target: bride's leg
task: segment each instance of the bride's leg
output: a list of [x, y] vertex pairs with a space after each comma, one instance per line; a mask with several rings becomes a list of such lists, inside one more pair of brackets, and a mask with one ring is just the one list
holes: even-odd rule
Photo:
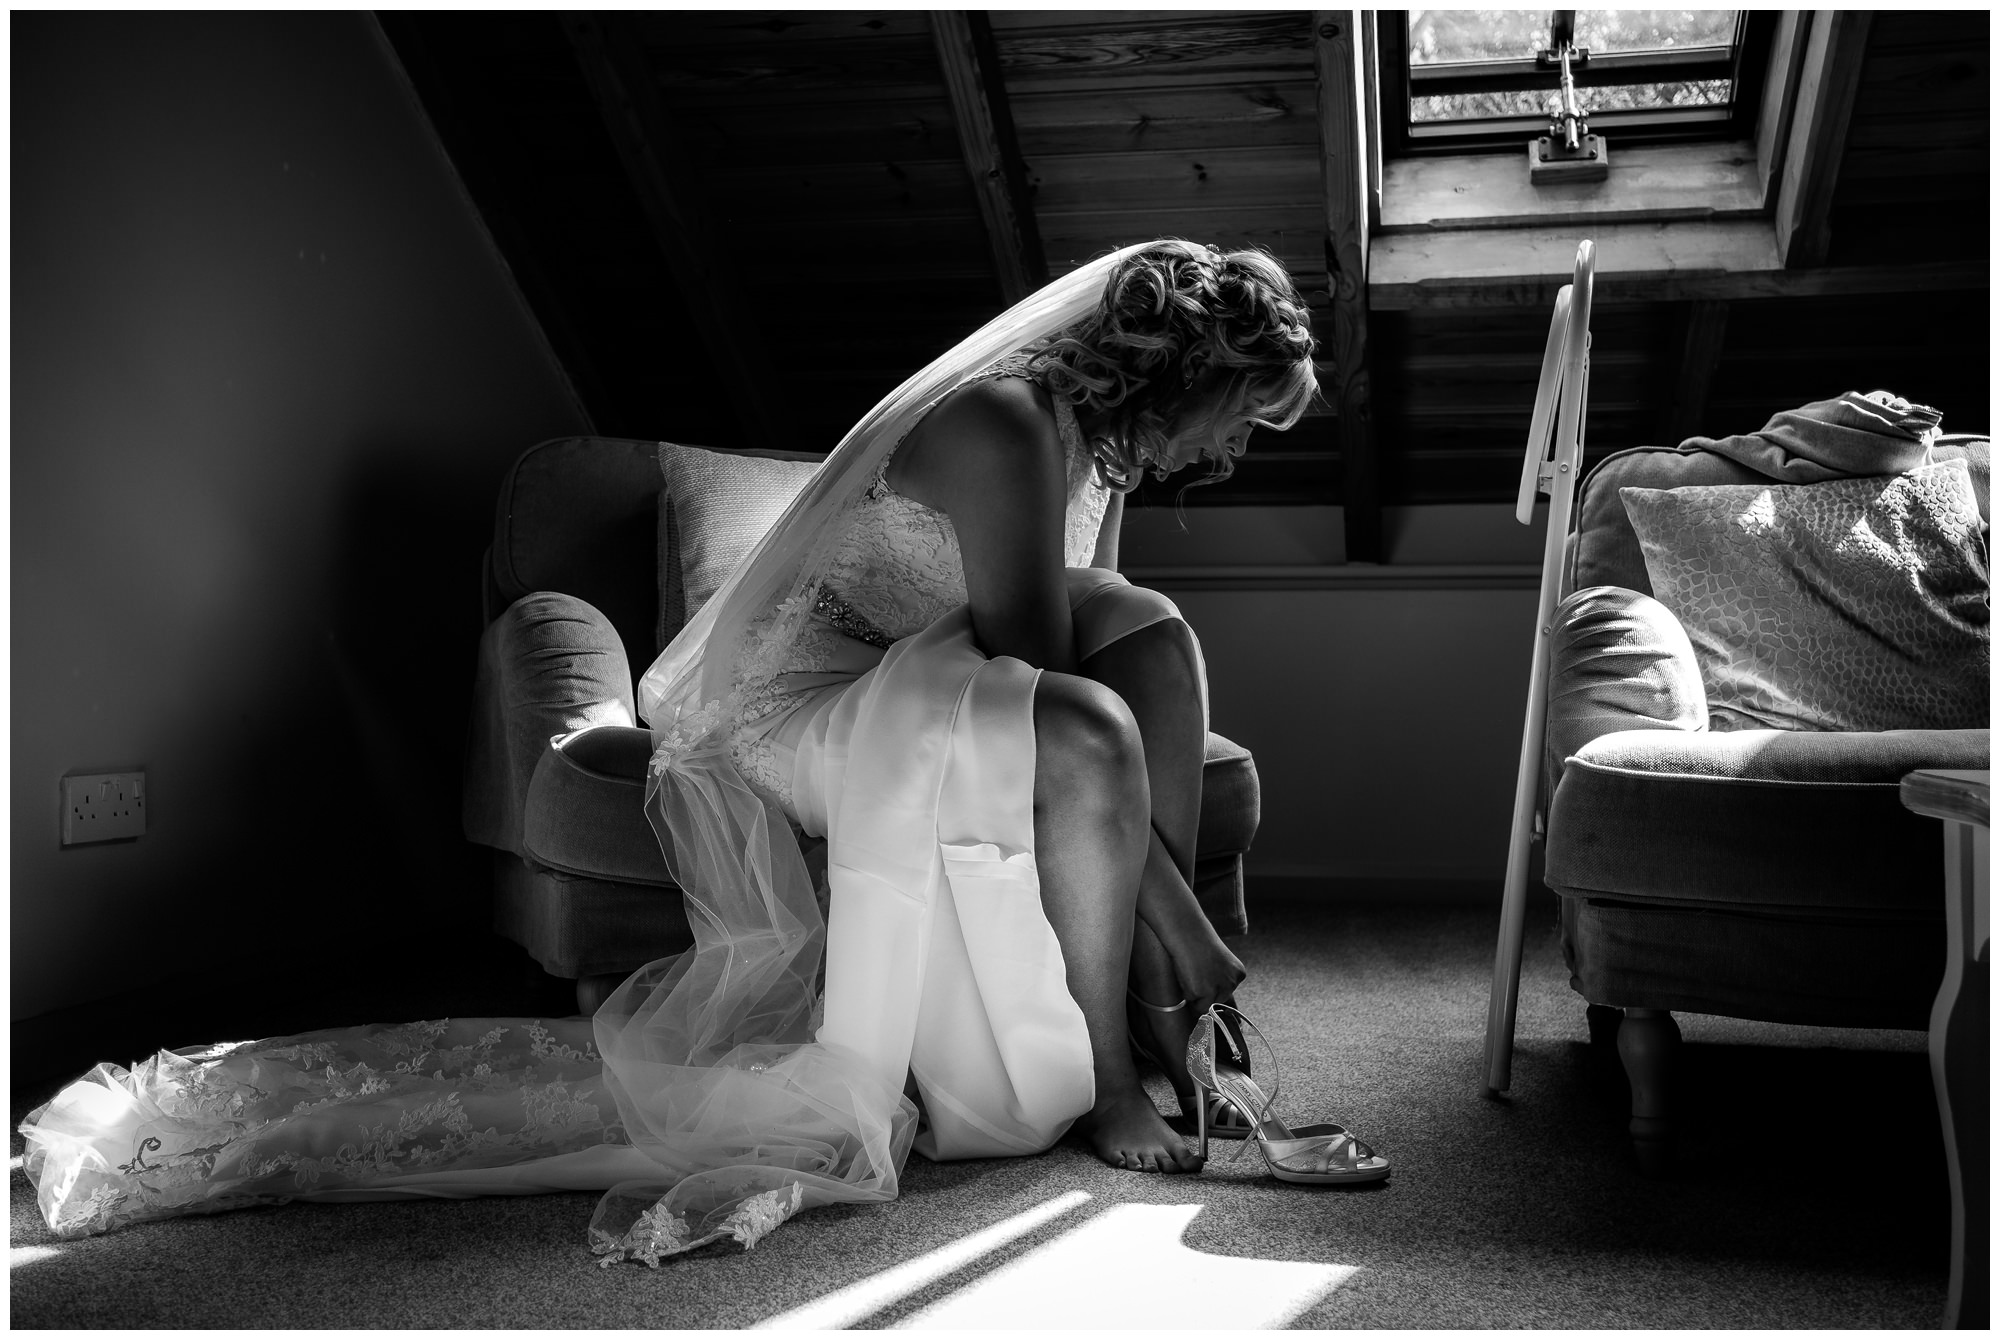
[[1080, 1126], [1101, 1158], [1120, 1167], [1161, 1171], [1194, 1171], [1201, 1163], [1155, 1109], [1141, 1087], [1131, 1059], [1124, 1004], [1130, 962], [1137, 891], [1146, 862], [1150, 832], [1144, 800], [1147, 784], [1143, 747], [1133, 716], [1116, 694], [1082, 677], [1045, 671], [1035, 693], [1036, 766], [1034, 789], [1034, 822], [1043, 906], [1063, 951], [1067, 985], [1085, 1017], [1092, 1048], [1096, 1102]]
[[[1207, 734], [1202, 707], [1201, 667], [1191, 633], [1183, 621], [1171, 618], [1149, 624], [1093, 653], [1079, 664], [1081, 673], [1115, 690], [1130, 708], [1142, 739], [1151, 800], [1151, 847], [1140, 898], [1157, 915], [1163, 910], [1190, 934], [1213, 933], [1190, 890]], [[1133, 991], [1145, 1001], [1164, 1006], [1188, 995], [1159, 936], [1142, 919], [1135, 930], [1130, 981]], [[1191, 1010], [1172, 1014], [1134, 1010], [1135, 1024], [1145, 1027], [1147, 1047], [1161, 1062], [1177, 1094], [1185, 1099], [1195, 1091], [1184, 1064], [1185, 1047], [1194, 1016]]]
[[1130, 708], [1144, 743], [1146, 770], [1151, 791], [1151, 824], [1183, 880], [1191, 880], [1206, 742], [1199, 677], [1200, 668], [1190, 630], [1177, 618], [1152, 623], [1107, 645], [1080, 662], [1079, 673], [1116, 691]]

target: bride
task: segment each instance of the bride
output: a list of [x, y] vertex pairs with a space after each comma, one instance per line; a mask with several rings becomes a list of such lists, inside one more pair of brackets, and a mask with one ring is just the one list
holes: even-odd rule
[[[1205, 1128], [1244, 1116], [1181, 1064], [1195, 1021], [1245, 976], [1189, 890], [1208, 708], [1199, 646], [1171, 603], [1114, 573], [1123, 492], [1203, 459], [1225, 475], [1253, 426], [1290, 427], [1315, 393], [1308, 314], [1284, 269], [1265, 254], [1166, 240], [1112, 252], [1032, 294], [903, 384], [854, 427], [791, 507], [641, 679], [638, 699], [656, 744], [646, 805], [686, 901], [695, 947], [636, 972], [590, 1020], [440, 1020], [160, 1053], [131, 1070], [102, 1064], [26, 1119], [27, 1168], [50, 1228], [71, 1237], [146, 1219], [285, 1201], [605, 1190], [589, 1238], [604, 1260], [659, 1258], [727, 1236], [748, 1246], [800, 1208], [891, 1197], [910, 1148], [937, 1159], [1037, 1154], [1075, 1127], [1107, 1163], [1139, 1171], [1191, 1172], [1201, 1164], [1142, 1091], [1130, 1048], [1155, 1055]], [[828, 838], [828, 878], [816, 887], [799, 856], [799, 832]]]

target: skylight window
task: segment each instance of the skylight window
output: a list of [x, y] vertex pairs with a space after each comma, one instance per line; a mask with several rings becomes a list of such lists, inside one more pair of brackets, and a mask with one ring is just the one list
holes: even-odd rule
[[1552, 110], [1559, 108], [1560, 54], [1567, 43], [1575, 90], [1594, 131], [1625, 143], [1746, 136], [1756, 113], [1757, 81], [1770, 38], [1772, 13], [1725, 10], [1617, 10], [1594, 11], [1422, 10], [1381, 14], [1379, 32], [1385, 94], [1385, 149], [1391, 156], [1429, 151], [1517, 148], [1524, 140], [1547, 133]]

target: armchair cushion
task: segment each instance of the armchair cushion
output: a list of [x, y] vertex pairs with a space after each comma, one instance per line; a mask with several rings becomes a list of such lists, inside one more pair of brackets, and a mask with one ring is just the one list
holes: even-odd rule
[[1731, 732], [1630, 730], [1594, 738], [1568, 760], [1551, 806], [1547, 882], [1563, 895], [1645, 903], [1818, 915], [1832, 909], [1873, 917], [1937, 918], [1937, 824], [1910, 813], [1899, 802], [1899, 780], [1905, 773], [1922, 767], [1987, 768], [1991, 741], [1987, 730], [1856, 732], [1792, 732], [1760, 729]]
[[607, 618], [589, 603], [570, 595], [546, 591], [527, 594], [509, 605], [482, 635], [474, 691], [474, 708], [462, 800], [462, 824], [469, 840], [519, 854], [523, 853], [523, 816], [528, 806], [531, 780], [552, 736], [596, 725], [631, 725], [634, 720], [632, 679], [623, 644]]
[[529, 790], [523, 838], [524, 853], [543, 866], [572, 875], [672, 888], [676, 887], [643, 806], [651, 739], [649, 731], [626, 723], [585, 729], [552, 739], [535, 767]]
[[798, 453], [725, 452], [664, 442], [659, 446], [659, 463], [666, 485], [659, 498], [660, 625], [657, 639], [662, 648], [706, 602], [794, 500], [819, 467], [821, 458]]
[[1712, 715], [1720, 728], [1744, 725], [1800, 730], [1869, 730], [1984, 726], [1990, 651], [1982, 522], [1966, 462], [1953, 459], [1895, 475], [1839, 479], [1810, 485], [1748, 485], [1619, 490], [1644, 554], [1653, 591], [1685, 627], [1699, 661]]

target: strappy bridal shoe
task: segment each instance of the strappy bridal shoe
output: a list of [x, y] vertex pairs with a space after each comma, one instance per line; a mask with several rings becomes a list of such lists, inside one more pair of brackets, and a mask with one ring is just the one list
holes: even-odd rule
[[[1227, 1031], [1221, 1013], [1233, 1015], [1236, 1028], [1263, 1037], [1251, 1022], [1232, 1007], [1218, 1004], [1210, 1008], [1197, 1022], [1188, 1044], [1187, 1069], [1203, 1092], [1225, 1097], [1244, 1113], [1252, 1113], [1256, 1139], [1270, 1174], [1282, 1181], [1311, 1184], [1357, 1184], [1384, 1180], [1391, 1172], [1389, 1163], [1338, 1124], [1316, 1124], [1292, 1129], [1271, 1114], [1278, 1091], [1276, 1082], [1268, 1099], [1256, 1082], [1218, 1053], [1218, 1037]], [[1206, 1159], [1209, 1132], [1206, 1121], [1207, 1102], [1196, 1104], [1201, 1155]]]
[[[1245, 1112], [1224, 1096], [1197, 1084], [1195, 1094], [1190, 1097], [1177, 1094], [1184, 1116], [1191, 1112], [1195, 1114], [1198, 1129], [1206, 1131], [1208, 1137], [1225, 1140], [1244, 1140], [1251, 1136], [1253, 1128]], [[1135, 1020], [1128, 1030], [1131, 1049], [1138, 1058], [1158, 1069], [1171, 1080], [1171, 1071], [1142, 1039], [1142, 1032]], [[1169, 1006], [1154, 1005], [1127, 988], [1130, 1001], [1145, 1010], [1160, 1014], [1175, 1014], [1188, 1007], [1188, 1001], [1184, 998]], [[1223, 1043], [1226, 1049], [1233, 1047], [1233, 1042], [1225, 1032]]]

